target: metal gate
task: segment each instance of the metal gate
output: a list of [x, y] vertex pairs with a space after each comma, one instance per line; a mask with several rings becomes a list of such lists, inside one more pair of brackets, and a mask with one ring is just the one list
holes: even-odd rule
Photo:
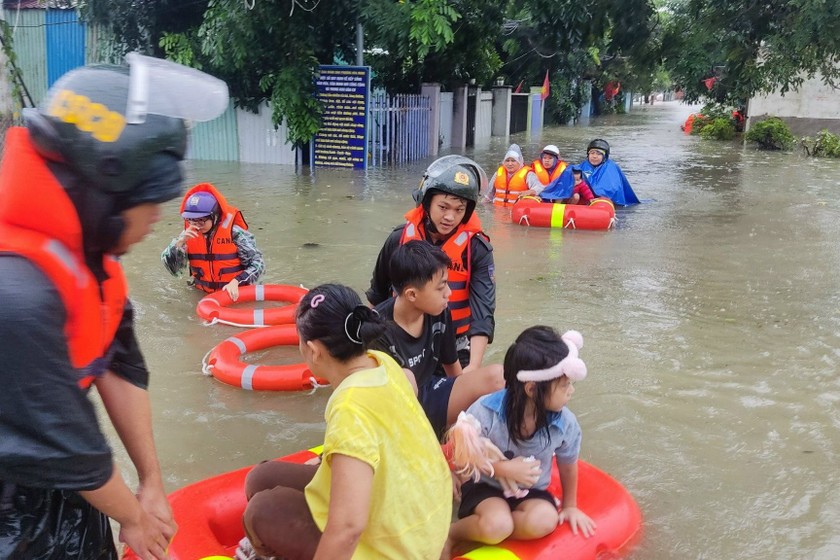
[[390, 95], [383, 92], [373, 92], [370, 99], [369, 120], [370, 131], [369, 140], [369, 165], [373, 166], [400, 163], [428, 157], [430, 153], [429, 132], [431, 108], [429, 98], [425, 96], [404, 94]]
[[468, 92], [467, 103], [466, 143], [466, 146], [474, 146], [475, 142], [476, 110], [478, 97], [476, 89], [470, 88]]
[[518, 94], [512, 94], [511, 107], [510, 134], [526, 131], [528, 126], [528, 99], [530, 94], [524, 93], [520, 93]]

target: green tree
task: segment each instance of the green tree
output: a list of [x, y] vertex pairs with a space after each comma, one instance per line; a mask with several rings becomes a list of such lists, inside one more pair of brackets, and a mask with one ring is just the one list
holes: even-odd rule
[[668, 0], [666, 7], [669, 17], [663, 40], [663, 57], [673, 79], [685, 92], [687, 101], [696, 101], [702, 98], [733, 104], [742, 103], [755, 94], [779, 89], [783, 93], [801, 84], [805, 78], [820, 73], [828, 83], [837, 83], [840, 73], [840, 3], [815, 0], [766, 0], [759, 2], [748, 0]]
[[601, 63], [648, 57], [651, 34], [655, 21], [651, 0], [504, 0], [500, 2], [473, 0], [196, 0], [187, 2], [172, 0], [84, 0], [84, 17], [111, 30], [124, 50], [134, 49], [159, 54], [215, 74], [227, 82], [236, 105], [254, 110], [266, 99], [270, 101], [274, 123], [287, 122], [290, 141], [298, 145], [306, 143], [319, 128], [320, 107], [313, 94], [312, 74], [318, 64], [355, 60], [355, 24], [363, 24], [366, 50], [365, 62], [373, 67], [377, 83], [397, 92], [415, 91], [422, 81], [440, 82], [446, 87], [473, 81], [479, 85], [489, 85], [501, 74], [510, 83], [541, 83], [546, 70], [551, 73], [553, 90], [548, 112], [561, 116], [573, 114], [582, 103], [581, 78], [594, 79], [605, 73]]
[[547, 70], [550, 77], [551, 95], [546, 108], [553, 122], [566, 123], [586, 101], [581, 80], [590, 80], [597, 88], [610, 81], [617, 80], [625, 84], [629, 81], [632, 72], [652, 73], [659, 60], [652, 39], [658, 20], [651, 0], [510, 0], [500, 50], [503, 54], [504, 63], [501, 72], [510, 77], [510, 83], [540, 84]]
[[114, 56], [119, 60], [128, 51], [137, 51], [147, 54], [161, 56], [165, 53], [160, 45], [160, 40], [164, 33], [178, 33], [187, 31], [200, 25], [204, 13], [208, 4], [208, 0], [143, 0], [79, 0], [77, 3], [82, 19], [99, 25], [111, 35], [115, 43]]
[[502, 4], [475, 0], [457, 0], [448, 3], [458, 16], [451, 19], [451, 34], [440, 34], [434, 49], [418, 49], [411, 37], [412, 11], [410, 4], [389, 0], [369, 0], [364, 15], [366, 43], [372, 47], [365, 56], [365, 61], [373, 67], [377, 83], [394, 92], [416, 91], [422, 82], [437, 82], [448, 88], [474, 80], [481, 85], [492, 82], [502, 62], [495, 46], [502, 19]]

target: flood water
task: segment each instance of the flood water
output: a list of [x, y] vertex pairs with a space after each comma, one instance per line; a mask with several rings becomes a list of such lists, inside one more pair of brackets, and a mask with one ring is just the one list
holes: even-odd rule
[[[678, 126], [692, 109], [672, 101], [592, 121], [590, 126], [550, 128], [534, 139], [515, 134], [527, 159], [535, 159], [543, 144], [555, 143], [566, 158], [579, 162], [589, 139], [604, 137], [644, 204], [619, 212], [618, 228], [609, 232], [564, 231], [516, 226], [492, 208], [481, 207], [478, 212], [494, 246], [498, 292], [496, 337], [486, 361], [500, 362], [508, 345], [524, 327], [540, 323], [583, 332], [589, 377], [579, 384], [571, 405], [584, 431], [582, 458], [619, 479], [635, 497], [644, 515], [644, 533], [631, 559], [840, 559], [840, 381], [837, 374], [840, 351], [839, 161], [812, 160], [798, 154], [763, 153], [736, 143], [706, 141], [682, 135]], [[309, 393], [257, 393], [226, 386], [200, 372], [203, 355], [238, 328], [202, 325], [193, 310], [200, 294], [165, 273], [158, 254], [181, 227], [174, 201], [153, 234], [124, 259], [137, 312], [138, 333], [152, 374], [152, 395], [157, 444], [168, 491], [219, 473], [321, 443], [328, 388]], [[426, 160], [407, 167], [364, 172], [320, 170], [314, 175], [287, 167], [190, 162], [190, 182], [212, 181], [243, 211], [267, 260], [266, 283], [314, 285], [337, 280], [363, 292], [381, 244], [407, 209]], [[468, 152], [492, 174], [507, 147], [507, 140], [493, 139], [489, 145]], [[276, 349], [250, 356], [254, 361], [273, 362], [296, 359], [295, 349]], [[119, 461], [129, 464], [120, 448]]]

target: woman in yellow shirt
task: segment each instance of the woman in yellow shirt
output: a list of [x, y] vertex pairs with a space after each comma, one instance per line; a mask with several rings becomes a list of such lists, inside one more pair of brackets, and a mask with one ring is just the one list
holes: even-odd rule
[[446, 539], [451, 516], [452, 478], [434, 433], [401, 368], [386, 354], [366, 349], [383, 331], [385, 322], [374, 311], [363, 305], [357, 294], [346, 286], [327, 284], [312, 289], [299, 304], [296, 321], [303, 358], [315, 376], [327, 378], [335, 389], [327, 404], [325, 437], [321, 464], [317, 466], [274, 462], [261, 463], [250, 472], [246, 481], [246, 493], [249, 500], [243, 520], [247, 534], [257, 554], [293, 559], [438, 559]]

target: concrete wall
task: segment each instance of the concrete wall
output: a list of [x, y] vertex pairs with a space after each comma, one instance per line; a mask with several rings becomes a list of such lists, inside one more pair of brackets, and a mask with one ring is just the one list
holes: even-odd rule
[[780, 117], [788, 124], [796, 135], [807, 135], [817, 133], [821, 128], [826, 128], [835, 133], [840, 133], [840, 89], [834, 88], [823, 83], [820, 77], [806, 80], [798, 90], [787, 92], [784, 96], [777, 92], [752, 98], [749, 102], [747, 113], [750, 121], [748, 125], [772, 116]]
[[453, 112], [453, 108], [454, 96], [452, 92], [441, 92], [440, 99], [440, 118], [439, 145], [440, 149], [447, 149], [452, 146]]
[[429, 139], [428, 137], [429, 156], [437, 156], [439, 148], [441, 121], [440, 109], [441, 107], [441, 88], [439, 83], [423, 83], [421, 86], [421, 95], [429, 98], [430, 113], [428, 131]]
[[451, 147], [457, 149], [462, 149], [466, 148], [467, 132], [466, 128], [467, 124], [467, 104], [468, 86], [458, 86], [453, 93], [453, 111], [452, 124]]
[[492, 90], [492, 112], [492, 136], [508, 137], [510, 134], [511, 108], [512, 100], [512, 86], [495, 86]]

